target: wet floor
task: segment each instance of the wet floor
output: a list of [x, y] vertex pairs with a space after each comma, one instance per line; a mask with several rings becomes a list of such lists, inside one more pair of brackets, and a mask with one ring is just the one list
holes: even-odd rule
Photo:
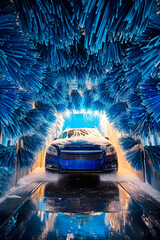
[[135, 201], [121, 186], [118, 182], [110, 182], [100, 181], [99, 176], [65, 176], [57, 182], [43, 183], [38, 189], [23, 205], [18, 211], [11, 227], [7, 230], [8, 232], [4, 239], [59, 239], [64, 239], [68, 240], [73, 239], [89, 239], [118, 239], [116, 240], [125, 239], [143, 240], [150, 239], [160, 239], [160, 235], [156, 228], [147, 221], [144, 211], [140, 204]]

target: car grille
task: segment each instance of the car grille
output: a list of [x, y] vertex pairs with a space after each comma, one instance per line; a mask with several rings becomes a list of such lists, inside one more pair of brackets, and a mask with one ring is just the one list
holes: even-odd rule
[[101, 157], [101, 153], [83, 154], [85, 153], [81, 154], [78, 154], [74, 153], [76, 154], [62, 153], [61, 155], [61, 159], [72, 159], [73, 161], [73, 159], [77, 160], [75, 159], [80, 160], [87, 159], [85, 160], [90, 159], [100, 159]]

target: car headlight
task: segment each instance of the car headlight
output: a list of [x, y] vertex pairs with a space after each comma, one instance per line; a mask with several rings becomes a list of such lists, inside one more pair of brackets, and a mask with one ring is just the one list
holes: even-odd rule
[[56, 148], [54, 147], [49, 147], [47, 152], [52, 155], [57, 156], [58, 153]]
[[116, 153], [115, 148], [112, 146], [108, 147], [106, 149], [106, 155], [111, 155]]

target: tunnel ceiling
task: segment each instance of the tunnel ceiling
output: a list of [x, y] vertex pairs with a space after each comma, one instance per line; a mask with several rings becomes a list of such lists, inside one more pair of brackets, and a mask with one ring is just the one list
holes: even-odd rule
[[[160, 83], [159, 79], [160, 65], [160, 5], [158, 0], [106, 0], [45, 0], [3, 0], [0, 4], [0, 120], [1, 131], [6, 138], [19, 140], [18, 149], [22, 167], [33, 163], [33, 155], [40, 150], [48, 133], [50, 125], [55, 121], [57, 113], [75, 109], [80, 109], [105, 111], [109, 119], [119, 131], [144, 138], [153, 133], [158, 136], [160, 132], [159, 118], [160, 114]], [[15, 146], [11, 145], [7, 148], [1, 147], [10, 157], [14, 159]], [[7, 159], [1, 166], [13, 165], [14, 160], [9, 163]], [[36, 142], [36, 148], [32, 147]]]

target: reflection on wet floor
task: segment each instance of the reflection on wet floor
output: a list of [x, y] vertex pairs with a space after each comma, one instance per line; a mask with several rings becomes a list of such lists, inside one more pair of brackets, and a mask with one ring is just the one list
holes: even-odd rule
[[18, 212], [16, 223], [14, 229], [8, 233], [8, 238], [13, 239], [94, 239], [158, 239], [157, 233], [152, 226], [148, 227], [144, 214], [141, 208], [119, 184], [115, 182], [101, 182], [97, 176], [85, 177], [71, 176], [61, 178], [57, 183], [44, 183], [31, 197]]

